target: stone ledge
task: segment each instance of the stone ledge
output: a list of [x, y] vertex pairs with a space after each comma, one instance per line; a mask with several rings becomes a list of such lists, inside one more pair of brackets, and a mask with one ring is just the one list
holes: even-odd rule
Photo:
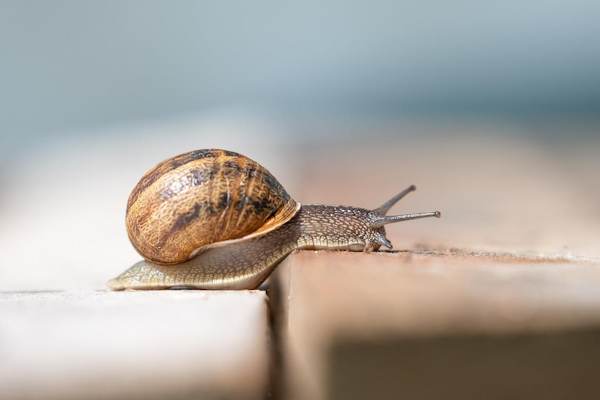
[[[595, 350], [600, 339], [600, 263], [576, 262], [560, 258], [526, 258], [501, 254], [470, 252], [439, 254], [419, 254], [411, 252], [364, 254], [362, 253], [304, 252], [294, 254], [282, 263], [277, 272], [273, 291], [281, 317], [280, 326], [285, 369], [285, 399], [357, 398], [368, 393], [375, 398], [395, 398], [402, 394], [414, 399], [447, 398], [475, 398], [472, 384], [475, 376], [486, 384], [474, 385], [484, 393], [488, 383], [498, 398], [543, 393], [548, 399], [564, 398], [565, 392], [578, 398], [589, 398], [600, 393], [600, 387], [593, 373], [600, 368], [600, 351]], [[547, 389], [540, 390], [544, 381]]]
[[269, 375], [270, 351], [267, 302], [264, 292], [254, 291], [226, 292], [174, 291], [136, 292], [3, 292], [0, 296], [0, 399], [60, 399], [183, 398], [260, 399], [265, 397]]

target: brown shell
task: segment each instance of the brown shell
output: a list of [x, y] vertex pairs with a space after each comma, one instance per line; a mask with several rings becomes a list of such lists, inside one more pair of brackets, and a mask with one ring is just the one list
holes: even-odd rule
[[174, 264], [184, 262], [208, 247], [230, 240], [257, 236], [277, 228], [292, 218], [301, 207], [288, 194], [279, 182], [261, 165], [242, 155], [227, 150], [210, 149], [194, 151], [179, 155], [162, 162], [145, 174], [134, 188], [127, 203], [126, 224], [129, 237], [136, 250], [147, 260], [162, 264]]

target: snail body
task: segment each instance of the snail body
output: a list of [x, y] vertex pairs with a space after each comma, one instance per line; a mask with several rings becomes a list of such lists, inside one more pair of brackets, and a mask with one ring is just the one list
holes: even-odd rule
[[323, 249], [357, 251], [370, 251], [393, 246], [385, 236], [384, 224], [412, 219], [441, 216], [439, 212], [387, 216], [387, 211], [399, 200], [416, 188], [411, 185], [375, 210], [344, 206], [299, 205], [264, 167], [243, 155], [225, 150], [211, 149], [188, 152], [164, 161], [146, 173], [134, 188], [127, 202], [126, 223], [129, 240], [144, 259], [107, 283], [112, 290], [185, 288], [208, 289], [253, 289], [258, 287], [287, 255], [298, 249]]

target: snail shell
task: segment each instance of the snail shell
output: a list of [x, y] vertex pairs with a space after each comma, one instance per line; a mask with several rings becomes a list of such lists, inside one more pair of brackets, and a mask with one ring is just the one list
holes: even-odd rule
[[178, 264], [186, 261], [208, 248], [222, 245], [233, 240], [241, 240], [262, 235], [279, 227], [291, 219], [300, 210], [300, 204], [293, 200], [279, 182], [261, 165], [237, 152], [215, 149], [188, 152], [163, 161], [145, 174], [133, 189], [127, 202], [126, 225], [129, 238], [134, 247], [146, 259], [157, 264]]

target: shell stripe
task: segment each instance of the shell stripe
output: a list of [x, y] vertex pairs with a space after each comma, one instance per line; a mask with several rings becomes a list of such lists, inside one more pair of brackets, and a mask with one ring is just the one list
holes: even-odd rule
[[[138, 224], [143, 224], [150, 218], [157, 203], [165, 201], [180, 194], [180, 190], [174, 191], [168, 186], [164, 187], [163, 179], [169, 179], [165, 173], [167, 171], [171, 173], [187, 170], [180, 178], [181, 185], [187, 189], [202, 185], [203, 183], [208, 182], [211, 186], [214, 178], [218, 172], [218, 167], [215, 160], [221, 153], [214, 151], [200, 151], [192, 152], [198, 154], [204, 154], [204, 157], [182, 157], [188, 154], [185, 154], [174, 158], [182, 158], [174, 164], [178, 165], [177, 170], [171, 170], [169, 166], [163, 173], [161, 165], [170, 163], [168, 161], [161, 164], [155, 169], [161, 170], [158, 176], [153, 177], [149, 186], [145, 187], [137, 191], [139, 184], [132, 193], [128, 207], [128, 211], [137, 207], [136, 202], [146, 192], [152, 194], [160, 193], [160, 198], [155, 197], [150, 200], [155, 205], [149, 203], [145, 204], [142, 210], [137, 211]], [[155, 175], [156, 173], [153, 169], [150, 174]], [[207, 208], [210, 212], [211, 202]], [[145, 182], [144, 177], [140, 183]], [[155, 190], [160, 187], [162, 190]]]
[[163, 161], [150, 170], [146, 172], [139, 182], [134, 188], [131, 193], [128, 200], [127, 207], [128, 209], [136, 201], [142, 192], [146, 190], [158, 180], [162, 176], [167, 172], [181, 167], [193, 161], [200, 160], [207, 158], [215, 158], [225, 156], [230, 156], [232, 157], [239, 156], [239, 154], [231, 151], [210, 149], [203, 149], [181, 154], [170, 159]]
[[[194, 204], [193, 210], [184, 213], [177, 216], [171, 228], [164, 234], [159, 243], [159, 246], [163, 244], [171, 237], [191, 224], [197, 219], [208, 214], [213, 214], [227, 207], [232, 201], [230, 193], [234, 193], [231, 186], [228, 192], [223, 192], [214, 200], [215, 196], [219, 191], [215, 187], [211, 187], [209, 197], [210, 201], [203, 205], [198, 203]], [[272, 199], [262, 198], [259, 200], [255, 199], [252, 193], [244, 193], [238, 192], [243, 196], [235, 201], [238, 203], [242, 203], [244, 207], [243, 211], [249, 209], [258, 214], [270, 209], [272, 209], [266, 219], [270, 218], [278, 211]], [[237, 164], [235, 170], [245, 175], [267, 180], [271, 175], [260, 170], [260, 177], [254, 166], [245, 166], [241, 169]], [[214, 232], [214, 243], [223, 239], [223, 235], [228, 233], [229, 221], [219, 230]], [[227, 169], [220, 166], [218, 162], [212, 164], [212, 176], [216, 176], [220, 170], [226, 180]], [[227, 220], [231, 218], [231, 213], [236, 209], [237, 205], [233, 205], [228, 212], [229, 215], [222, 216], [222, 221]], [[225, 161], [222, 165], [227, 167], [229, 161]], [[247, 189], [254, 188], [252, 186]]]

